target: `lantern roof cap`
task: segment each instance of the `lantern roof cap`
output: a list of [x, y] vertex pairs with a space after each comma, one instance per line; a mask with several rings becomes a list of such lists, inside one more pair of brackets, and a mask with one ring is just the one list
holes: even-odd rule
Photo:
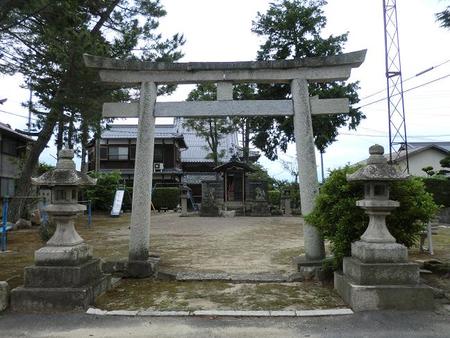
[[369, 153], [370, 155], [367, 161], [367, 165], [361, 168], [354, 173], [346, 176], [348, 181], [392, 181], [403, 180], [407, 179], [409, 175], [398, 170], [397, 167], [391, 164], [388, 164], [387, 159], [383, 156], [384, 152], [384, 148], [380, 145], [376, 144], [369, 148]]
[[38, 177], [30, 179], [34, 185], [43, 186], [79, 186], [94, 185], [96, 184], [96, 180], [81, 172], [76, 170], [75, 164], [73, 160], [74, 152], [72, 149], [61, 149], [58, 154], [58, 160], [55, 168], [45, 173]]

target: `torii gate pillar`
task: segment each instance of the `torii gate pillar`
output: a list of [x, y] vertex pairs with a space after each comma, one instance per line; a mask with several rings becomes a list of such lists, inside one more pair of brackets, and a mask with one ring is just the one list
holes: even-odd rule
[[128, 273], [131, 277], [149, 277], [153, 272], [155, 262], [149, 259], [150, 222], [151, 214], [151, 200], [152, 186], [153, 164], [154, 144], [155, 124], [154, 109], [157, 96], [156, 84], [153, 82], [142, 82], [140, 92], [138, 133], [136, 144], [136, 153], [135, 168], [134, 175], [132, 207], [130, 230]]
[[[318, 183], [314, 144], [310, 102], [307, 79], [295, 79], [291, 81], [291, 90], [293, 103], [294, 113], [293, 119], [294, 123], [294, 133], [296, 145], [297, 157], [299, 172], [299, 184], [302, 215], [306, 215], [313, 211], [315, 198], [318, 192]], [[298, 261], [300, 273], [314, 265], [321, 265], [321, 261], [325, 256], [324, 243], [316, 228], [304, 222], [303, 228], [305, 255], [304, 260]]]

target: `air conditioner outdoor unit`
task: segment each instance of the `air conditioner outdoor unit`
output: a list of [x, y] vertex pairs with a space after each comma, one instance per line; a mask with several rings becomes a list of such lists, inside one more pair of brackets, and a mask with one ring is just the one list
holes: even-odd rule
[[162, 163], [154, 163], [154, 171], [157, 172], [161, 172], [164, 168], [164, 164]]

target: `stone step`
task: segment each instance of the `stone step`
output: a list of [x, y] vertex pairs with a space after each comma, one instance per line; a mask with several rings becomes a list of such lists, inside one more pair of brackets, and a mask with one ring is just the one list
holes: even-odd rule
[[223, 273], [193, 272], [180, 272], [176, 274], [176, 281], [223, 281], [237, 283], [251, 283], [255, 282], [260, 283], [267, 283], [276, 282], [276, 283], [289, 281], [289, 277], [280, 274], [270, 273]]

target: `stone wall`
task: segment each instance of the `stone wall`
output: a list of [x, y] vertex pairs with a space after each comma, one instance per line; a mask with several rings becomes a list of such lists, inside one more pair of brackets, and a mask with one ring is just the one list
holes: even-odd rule
[[446, 207], [446, 208], [441, 209], [438, 215], [438, 219], [440, 223], [450, 224], [450, 207]]

